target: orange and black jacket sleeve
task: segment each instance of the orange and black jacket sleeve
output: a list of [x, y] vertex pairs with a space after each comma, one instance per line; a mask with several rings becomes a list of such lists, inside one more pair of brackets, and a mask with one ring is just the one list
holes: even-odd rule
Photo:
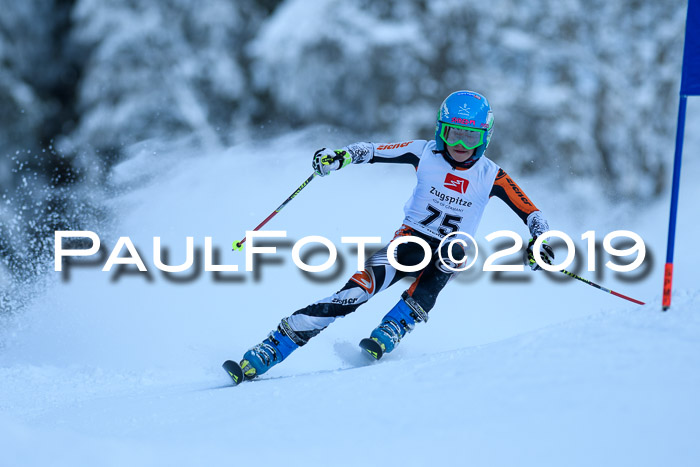
[[525, 194], [522, 190], [504, 170], [499, 168], [499, 170], [490, 193], [490, 197], [496, 196], [501, 199], [522, 219], [524, 223], [527, 223], [527, 217], [533, 212], [538, 210], [534, 204]]

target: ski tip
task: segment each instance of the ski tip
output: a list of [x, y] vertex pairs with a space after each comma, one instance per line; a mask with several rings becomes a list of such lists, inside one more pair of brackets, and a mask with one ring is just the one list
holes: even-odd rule
[[239, 364], [234, 361], [228, 360], [222, 364], [222, 366], [232, 380], [234, 385], [238, 385], [245, 379], [244, 374]]
[[360, 341], [359, 346], [363, 349], [365, 354], [369, 356], [374, 360], [378, 360], [382, 357], [384, 352], [382, 348], [378, 342], [373, 339], [369, 338], [365, 338]]

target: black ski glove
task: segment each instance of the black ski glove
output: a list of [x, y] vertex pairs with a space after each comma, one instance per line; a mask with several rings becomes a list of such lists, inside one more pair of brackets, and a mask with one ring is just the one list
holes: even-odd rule
[[[546, 240], [542, 242], [539, 254], [542, 261], [549, 265], [551, 265], [554, 258], [554, 253], [552, 248], [547, 244]], [[533, 249], [536, 237], [530, 239], [528, 244], [527, 251], [527, 258], [530, 266], [533, 271], [542, 269], [535, 260], [535, 253]]]

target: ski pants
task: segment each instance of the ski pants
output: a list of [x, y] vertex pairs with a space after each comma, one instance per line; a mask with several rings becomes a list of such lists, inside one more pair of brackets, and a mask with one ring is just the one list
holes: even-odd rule
[[[298, 345], [303, 345], [338, 318], [350, 314], [376, 294], [386, 289], [404, 277], [415, 277], [414, 283], [404, 292], [403, 297], [410, 296], [426, 312], [430, 311], [435, 304], [438, 294], [456, 273], [446, 268], [439, 259], [438, 252], [440, 240], [424, 235], [404, 225], [396, 233], [394, 238], [410, 235], [422, 238], [430, 245], [432, 252], [431, 260], [424, 269], [414, 272], [404, 272], [396, 269], [389, 262], [387, 256], [388, 244], [365, 261], [365, 271], [358, 271], [351, 277], [342, 289], [330, 296], [322, 299], [299, 310], [281, 320], [278, 330], [288, 336]], [[425, 253], [423, 247], [413, 241], [399, 245], [394, 251], [396, 260], [402, 265], [407, 266], [416, 265], [423, 261]], [[457, 248], [453, 249], [453, 258], [457, 260], [457, 264], [448, 261], [447, 242], [443, 247], [442, 257], [454, 268], [464, 257], [464, 251]]]

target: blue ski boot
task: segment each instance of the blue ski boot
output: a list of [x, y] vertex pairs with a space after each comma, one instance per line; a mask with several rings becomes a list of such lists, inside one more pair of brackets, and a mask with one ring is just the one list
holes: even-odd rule
[[252, 379], [266, 372], [273, 366], [281, 362], [295, 350], [299, 347], [292, 339], [282, 332], [278, 329], [270, 333], [267, 338], [246, 352], [240, 364], [246, 379]]
[[406, 334], [414, 329], [416, 323], [428, 320], [428, 313], [411, 297], [405, 293], [399, 301], [384, 317], [380, 325], [372, 331], [369, 339], [363, 339], [359, 345], [375, 359], [380, 359], [384, 353], [388, 353], [392, 351]]

